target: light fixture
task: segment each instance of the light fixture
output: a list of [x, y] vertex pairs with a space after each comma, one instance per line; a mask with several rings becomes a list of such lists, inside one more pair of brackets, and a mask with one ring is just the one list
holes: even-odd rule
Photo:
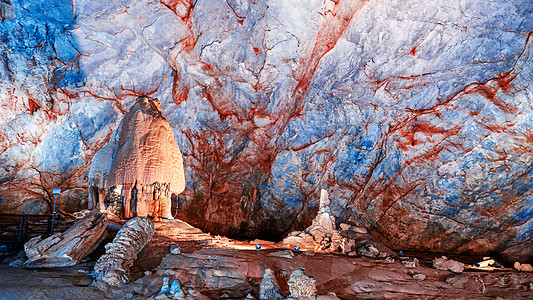
[[58, 196], [61, 192], [61, 188], [53, 188], [52, 194], [54, 195], [53, 211], [53, 215], [57, 214], [56, 213], [56, 200], [57, 194]]

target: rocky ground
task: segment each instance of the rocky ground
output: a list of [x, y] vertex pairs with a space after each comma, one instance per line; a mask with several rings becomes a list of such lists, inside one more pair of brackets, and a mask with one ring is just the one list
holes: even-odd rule
[[[205, 233], [179, 220], [155, 222], [156, 233], [152, 240], [141, 252], [132, 270], [132, 283], [102, 290], [92, 286], [91, 272], [97, 255], [93, 254], [87, 260], [73, 267], [57, 269], [27, 269], [11, 267], [6, 263], [0, 264], [0, 298], [5, 299], [146, 299], [155, 297], [161, 288], [164, 277], [181, 280], [183, 291], [189, 294], [191, 299], [241, 299], [252, 296], [258, 300], [260, 283], [266, 268], [272, 269], [284, 295], [290, 295], [287, 282], [292, 271], [300, 267], [305, 269], [305, 273], [315, 278], [318, 293], [324, 299], [507, 299], [533, 299], [533, 273], [505, 269], [493, 272], [469, 270], [459, 274], [448, 271], [433, 269], [431, 262], [433, 255], [418, 255], [419, 267], [407, 268], [398, 259], [390, 260], [316, 253], [309, 251], [294, 252], [276, 247], [275, 243], [264, 241], [237, 241]], [[180, 244], [181, 254], [170, 254], [170, 247], [174, 244]], [[262, 245], [260, 252], [254, 249], [258, 242]], [[472, 258], [464, 257], [464, 263], [471, 263]]]

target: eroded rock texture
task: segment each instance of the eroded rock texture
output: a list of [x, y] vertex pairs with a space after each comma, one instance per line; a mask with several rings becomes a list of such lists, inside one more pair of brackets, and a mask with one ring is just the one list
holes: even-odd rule
[[106, 252], [99, 258], [94, 267], [92, 274], [96, 283], [105, 283], [112, 286], [116, 286], [122, 283], [129, 283], [130, 279], [130, 269], [136, 259], [138, 254], [151, 239], [154, 234], [154, 226], [150, 219], [143, 217], [136, 217], [129, 220], [121, 227], [113, 241], [105, 246]]
[[180, 150], [174, 138], [173, 132], [168, 122], [161, 114], [161, 107], [158, 100], [143, 96], [137, 98], [135, 103], [124, 117], [119, 127], [107, 145], [94, 156], [89, 173], [89, 207], [100, 206], [101, 210], [106, 208], [104, 201], [109, 189], [113, 187], [116, 194], [121, 196], [118, 200], [123, 206], [124, 214], [126, 218], [134, 216], [154, 216], [171, 218], [171, 195], [183, 192], [185, 185], [183, 163]]
[[105, 229], [109, 222], [106, 215], [97, 210], [94, 210], [81, 219], [66, 231], [62, 233], [56, 233], [44, 239], [40, 235], [27, 242], [24, 246], [25, 253], [28, 258], [24, 265], [25, 267], [36, 268], [44, 268], [72, 266], [78, 263], [87, 255], [97, 248], [102, 241], [106, 238], [107, 234]]
[[393, 248], [466, 252], [502, 251], [510, 246], [513, 254], [530, 255], [533, 221], [532, 188], [532, 56], [533, 4], [527, 0], [495, 1], [467, 0], [455, 3], [437, 3], [433, 1], [274, 1], [260, 0], [252, 2], [232, 0], [99, 2], [54, 0], [39, 4], [12, 1], [11, 15], [1, 24], [3, 40], [0, 91], [2, 102], [0, 109], [0, 172], [3, 209], [13, 209], [12, 203], [24, 203], [26, 208], [47, 209], [41, 202], [53, 186], [85, 189], [88, 166], [95, 153], [105, 145], [132, 101], [140, 94], [159, 99], [183, 155], [188, 189], [180, 199], [181, 217], [208, 231], [241, 235], [280, 235], [288, 230], [305, 228], [314, 216], [320, 187], [330, 190], [332, 214], [339, 220], [348, 220], [365, 227]]

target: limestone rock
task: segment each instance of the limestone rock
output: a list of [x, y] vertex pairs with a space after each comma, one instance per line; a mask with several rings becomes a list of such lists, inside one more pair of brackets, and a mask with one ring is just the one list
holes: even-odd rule
[[364, 256], [373, 258], [377, 258], [380, 254], [380, 252], [374, 245], [367, 243], [357, 249], [357, 254], [361, 256]]
[[291, 274], [289, 279], [287, 283], [288, 283], [290, 293], [290, 297], [297, 299], [311, 299], [316, 296], [316, 282], [314, 278], [309, 276], [305, 274], [305, 270], [302, 268], [296, 268]]
[[514, 268], [519, 271], [533, 272], [533, 266], [530, 264], [525, 264], [527, 263], [522, 264], [518, 262], [515, 262], [514, 264]]
[[377, 241], [365, 230], [361, 228], [354, 227], [344, 223], [341, 224], [341, 230], [337, 230], [335, 224], [335, 217], [331, 214], [330, 202], [327, 191], [322, 188], [319, 209], [317, 215], [310, 226], [303, 231], [294, 231], [289, 233], [279, 244], [283, 247], [293, 247], [297, 246], [303, 249], [314, 250], [320, 252], [336, 252], [351, 256], [363, 256], [375, 258], [379, 257], [383, 258], [394, 254], [395, 253], [382, 243]]
[[356, 226], [354, 226], [344, 223], [342, 223], [339, 225], [340, 229], [345, 230], [345, 231], [350, 230], [358, 233], [367, 234], [368, 232], [365, 228]]
[[169, 293], [168, 291], [169, 296], [173, 299], [185, 299], [185, 295], [186, 296], [183, 290], [182, 289], [180, 280], [176, 279], [174, 280], [173, 280], [170, 286]]
[[424, 274], [414, 274], [413, 277], [413, 279], [419, 280], [423, 281], [426, 277]]
[[[102, 209], [109, 207], [119, 211], [123, 209], [126, 218], [133, 216], [152, 216], [168, 218], [172, 218], [170, 199], [172, 194], [179, 194], [185, 189], [185, 183], [182, 157], [179, 147], [175, 141], [173, 132], [168, 122], [161, 113], [161, 105], [157, 99], [142, 96], [137, 98], [135, 103], [124, 117], [118, 129], [108, 144], [96, 154], [93, 160], [89, 174], [89, 206], [98, 206]], [[106, 193], [115, 198], [110, 206], [105, 206], [104, 199]]]
[[97, 283], [104, 282], [112, 286], [116, 286], [122, 283], [128, 283], [130, 279], [129, 271], [135, 260], [138, 254], [151, 239], [154, 233], [154, 226], [150, 219], [143, 217], [136, 217], [127, 221], [119, 231], [113, 241], [105, 246], [106, 252], [99, 258], [94, 267], [93, 276]]
[[170, 253], [176, 255], [181, 254], [181, 249], [180, 245], [176, 244], [174, 244], [170, 246]]
[[317, 216], [313, 220], [311, 225], [302, 232], [297, 231], [289, 233], [287, 237], [281, 242], [282, 245], [289, 246], [297, 246], [303, 249], [305, 248], [325, 252], [336, 251], [341, 245], [346, 243], [336, 229], [334, 216], [332, 216], [330, 206], [330, 201], [326, 190], [322, 189]]
[[[186, 160], [188, 182], [195, 187], [180, 197], [183, 219], [210, 232], [243, 236], [280, 236], [294, 228], [304, 228], [312, 218], [321, 184], [332, 194], [331, 208], [335, 215], [364, 228], [395, 249], [483, 254], [510, 248], [508, 260], [529, 261], [533, 245], [530, 184], [533, 179], [530, 130], [533, 124], [531, 70], [533, 66], [531, 0], [466, 0], [455, 6], [443, 1], [169, 1], [127, 1], [101, 2], [78, 0], [74, 1], [10, 1], [13, 13], [3, 21], [0, 73], [0, 182], [1, 210], [5, 212], [43, 212], [49, 209], [49, 191], [58, 184], [87, 192], [86, 172], [96, 151], [104, 147], [138, 94], [160, 99], [163, 113]], [[86, 208], [85, 198], [59, 196], [58, 204]]]
[[159, 293], [154, 297], [152, 298], [157, 300], [170, 299], [181, 300], [186, 299], [186, 295], [182, 289], [180, 280], [177, 279], [173, 280], [171, 284], [170, 285], [170, 281], [168, 277], [164, 277], [163, 279], [163, 283]]
[[170, 285], [168, 276], [163, 278], [163, 283], [161, 288], [160, 291], [157, 296], [165, 294], [167, 296], [170, 291]]
[[278, 251], [269, 253], [270, 256], [280, 257], [285, 258], [292, 259], [294, 256], [293, 252], [288, 250], [280, 250], [282, 251]]
[[72, 266], [76, 264], [99, 245], [100, 242], [105, 238], [106, 234], [105, 230], [108, 223], [106, 216], [97, 210], [93, 210], [92, 212], [86, 215], [63, 233], [57, 233], [43, 240], [40, 236], [34, 238], [27, 242], [24, 247], [28, 260], [24, 263], [25, 267], [61, 267]]
[[435, 258], [432, 263], [433, 263], [433, 267], [440, 270], [447, 270], [451, 271], [455, 273], [459, 273], [463, 272], [464, 268], [464, 264], [460, 262], [450, 259], [449, 259], [445, 256], [440, 257], [442, 258]]
[[279, 299], [283, 297], [274, 273], [269, 267], [265, 271], [263, 278], [260, 285], [259, 299]]
[[24, 261], [20, 259], [16, 259], [12, 261], [8, 264], [9, 266], [10, 267], [19, 268], [23, 266], [24, 265]]
[[410, 259], [402, 260], [402, 263], [405, 267], [410, 268], [415, 268], [419, 267], [419, 260], [416, 258], [408, 258]]
[[331, 292], [326, 293], [328, 294], [322, 295], [317, 295], [315, 299], [318, 300], [339, 300], [341, 299], [337, 297], [335, 293]]
[[326, 190], [322, 188], [320, 197], [319, 208], [317, 215], [313, 220], [310, 231], [311, 231], [316, 227], [320, 228], [321, 231], [329, 232], [333, 233], [336, 228], [335, 221], [335, 217], [331, 213], [330, 203], [331, 203]]

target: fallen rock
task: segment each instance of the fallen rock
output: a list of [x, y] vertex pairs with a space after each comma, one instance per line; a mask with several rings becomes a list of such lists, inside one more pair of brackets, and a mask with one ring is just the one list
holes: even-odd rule
[[268, 267], [265, 271], [263, 278], [260, 285], [259, 299], [279, 299], [283, 297], [280, 290], [279, 285], [276, 279], [273, 271]]
[[181, 286], [181, 282], [177, 279], [173, 280], [171, 284], [169, 284], [169, 278], [164, 276], [163, 280], [163, 284], [160, 291], [160, 292], [153, 298], [157, 300], [170, 299], [186, 299], [186, 296]]
[[183, 299], [185, 298], [185, 294], [181, 287], [181, 283], [180, 280], [176, 280], [178, 279], [174, 280], [173, 281], [170, 287], [169, 295], [174, 299]]
[[423, 274], [416, 274], [412, 275], [413, 277], [413, 279], [419, 280], [423, 280], [427, 277]]
[[315, 300], [339, 300], [341, 299], [337, 297], [335, 293], [331, 292], [328, 292], [328, 293], [324, 295], [320, 295], [316, 296]]
[[90, 210], [86, 209], [82, 210], [81, 211], [72, 213], [72, 216], [77, 219], [80, 219], [84, 217], [91, 212]]
[[280, 250], [282, 251], [278, 251], [270, 253], [271, 256], [281, 257], [284, 258], [288, 258], [290, 259], [294, 257], [294, 255], [292, 251], [286, 250]]
[[448, 270], [456, 273], [460, 273], [463, 272], [464, 268], [464, 264], [460, 262], [450, 259], [449, 259], [445, 256], [440, 257], [442, 258], [435, 258], [433, 261], [433, 267], [440, 270]]
[[181, 253], [181, 249], [180, 245], [176, 244], [174, 244], [170, 246], [170, 253], [174, 255], [182, 254]]
[[413, 259], [402, 260], [402, 263], [405, 267], [410, 268], [415, 268], [419, 267], [419, 260], [416, 258], [411, 258]]
[[522, 264], [518, 262], [515, 262], [514, 264], [514, 268], [519, 271], [532, 272], [533, 272], [533, 266], [530, 264]]
[[291, 274], [289, 279], [287, 283], [288, 283], [290, 293], [290, 297], [298, 299], [304, 299], [314, 297], [316, 297], [316, 292], [317, 292], [315, 279], [305, 274], [305, 270], [302, 268], [296, 268]]
[[344, 223], [340, 223], [341, 230], [337, 230], [335, 224], [335, 217], [331, 214], [330, 203], [327, 191], [322, 188], [318, 214], [312, 222], [312, 224], [303, 231], [293, 231], [279, 243], [279, 246], [286, 248], [292, 248], [297, 246], [304, 249], [327, 253], [332, 252], [340, 253], [350, 256], [364, 256], [374, 258], [383, 258], [396, 254], [382, 243], [376, 240], [363, 228], [357, 227]]
[[24, 261], [20, 259], [15, 259], [17, 260], [14, 260], [9, 263], [9, 267], [11, 267], [18, 268], [23, 266], [24, 265]]
[[170, 288], [169, 279], [168, 277], [164, 277], [163, 279], [163, 283], [161, 288], [160, 291], [156, 297], [157, 300], [157, 297], [164, 294], [165, 295], [166, 295], [170, 292]]
[[338, 226], [342, 229], [340, 230], [349, 231], [353, 231], [357, 233], [365, 234], [369, 233], [368, 232], [365, 228], [356, 226], [354, 226], [344, 223], [342, 223]]
[[121, 283], [128, 283], [130, 280], [129, 271], [135, 260], [138, 254], [151, 239], [154, 233], [154, 226], [150, 219], [145, 217], [136, 217], [127, 221], [117, 234], [113, 241], [105, 246], [106, 253], [99, 258], [94, 267], [93, 276], [96, 282], [104, 282], [112, 286], [116, 286]]
[[[280, 243], [284, 246], [294, 247], [296, 245], [303, 249], [310, 249], [322, 252], [331, 252], [337, 250], [342, 242], [342, 236], [338, 234], [335, 228], [335, 218], [332, 216], [329, 204], [330, 204], [327, 191], [322, 188], [320, 199], [319, 210], [316, 217], [313, 220], [311, 225], [302, 232], [296, 231], [297, 232], [292, 232]], [[334, 241], [332, 244], [332, 238], [335, 234]]]
[[358, 251], [356, 251], [359, 256], [363, 256], [368, 257], [375, 258], [379, 257], [380, 253], [380, 251], [375, 247], [371, 244], [366, 244], [361, 247], [356, 250]]
[[31, 268], [44, 267], [62, 267], [73, 266], [96, 248], [106, 236], [105, 229], [108, 223], [106, 215], [95, 209], [77, 222], [63, 233], [57, 233], [43, 240], [41, 236], [36, 237], [27, 242], [24, 246], [25, 252], [28, 258], [23, 266]]

